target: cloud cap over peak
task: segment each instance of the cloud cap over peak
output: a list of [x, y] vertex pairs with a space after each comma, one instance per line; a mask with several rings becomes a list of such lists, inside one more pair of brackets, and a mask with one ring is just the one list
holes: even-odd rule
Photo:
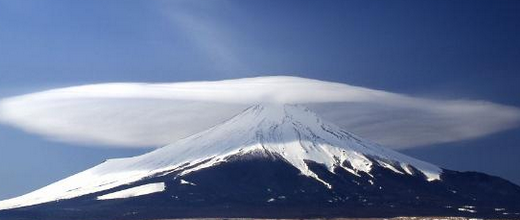
[[402, 148], [457, 141], [483, 136], [517, 126], [520, 121], [520, 112], [518, 108], [482, 101], [458, 100], [435, 100], [415, 97], [338, 83], [286, 76], [272, 76], [218, 81], [206, 81], [171, 83], [112, 83], [77, 86], [55, 89], [19, 96], [7, 98], [0, 101], [0, 121], [53, 139], [77, 142], [87, 144], [94, 143], [120, 147], [162, 146], [215, 125], [231, 117], [247, 107], [259, 103], [304, 104], [327, 120], [332, 121], [345, 129], [371, 140], [395, 148]]

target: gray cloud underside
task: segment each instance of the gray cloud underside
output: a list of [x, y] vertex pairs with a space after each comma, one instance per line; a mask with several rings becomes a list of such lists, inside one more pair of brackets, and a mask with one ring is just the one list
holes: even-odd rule
[[85, 144], [100, 144], [117, 147], [153, 147], [165, 145], [215, 125], [233, 116], [252, 104], [304, 104], [327, 120], [331, 121], [347, 130], [374, 141], [395, 148], [404, 148], [476, 138], [517, 126], [520, 121], [520, 112], [518, 108], [482, 101], [458, 100], [435, 100], [412, 97], [404, 95], [343, 84], [293, 77], [285, 77], [277, 76], [206, 82], [192, 82], [153, 84], [137, 83], [116, 83], [88, 85], [56, 89], [3, 99], [0, 103], [0, 121], [52, 139]]

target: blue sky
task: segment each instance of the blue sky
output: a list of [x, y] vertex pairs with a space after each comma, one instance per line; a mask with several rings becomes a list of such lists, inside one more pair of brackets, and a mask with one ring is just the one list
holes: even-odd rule
[[[442, 99], [480, 99], [520, 107], [520, 31], [520, 2], [516, 1], [246, 1], [120, 1], [101, 0], [81, 1], [18, 1], [0, 0], [0, 98], [56, 87], [105, 82], [167, 82], [224, 79], [280, 74], [334, 81], [417, 96]], [[100, 163], [107, 158], [134, 155], [147, 151], [143, 149], [113, 149], [89, 147], [51, 141], [5, 125], [0, 126], [0, 199], [19, 195]], [[520, 183], [519, 157], [520, 153], [520, 128], [473, 140], [406, 150], [406, 153], [451, 169], [484, 171]]]

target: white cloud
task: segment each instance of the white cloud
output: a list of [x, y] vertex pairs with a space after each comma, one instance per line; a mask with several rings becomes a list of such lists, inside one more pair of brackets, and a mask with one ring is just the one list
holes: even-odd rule
[[50, 138], [87, 144], [98, 143], [120, 147], [161, 146], [210, 127], [233, 116], [248, 106], [260, 103], [296, 103], [306, 105], [326, 119], [335, 123], [350, 131], [366, 138], [395, 148], [410, 147], [475, 138], [517, 126], [520, 120], [520, 109], [483, 101], [455, 100], [434, 100], [414, 97], [338, 83], [329, 82], [293, 77], [278, 76], [238, 79], [234, 80], [152, 84], [138, 83], [115, 83], [88, 85], [56, 89], [4, 99], [0, 101], [0, 121]]

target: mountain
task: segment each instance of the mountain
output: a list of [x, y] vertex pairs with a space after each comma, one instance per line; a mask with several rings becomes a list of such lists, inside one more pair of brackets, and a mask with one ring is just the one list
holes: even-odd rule
[[218, 125], [141, 156], [108, 160], [97, 166], [25, 195], [0, 202], [0, 219], [152, 219], [194, 217], [244, 217], [267, 218], [341, 217], [443, 216], [520, 218], [520, 187], [500, 178], [480, 173], [451, 171], [404, 155], [363, 139], [321, 119], [314, 113], [301, 105], [256, 105]]

